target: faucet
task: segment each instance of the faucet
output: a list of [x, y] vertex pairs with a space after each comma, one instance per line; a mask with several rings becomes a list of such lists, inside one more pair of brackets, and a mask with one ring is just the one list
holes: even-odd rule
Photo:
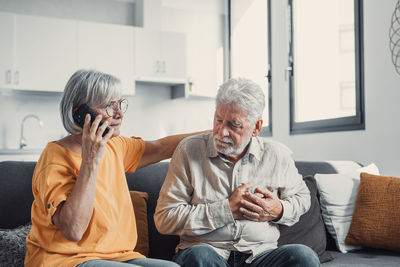
[[32, 118], [36, 119], [39, 123], [40, 128], [41, 127], [43, 126], [43, 122], [41, 120], [38, 116], [33, 114], [28, 114], [30, 115], [25, 116], [22, 121], [21, 124], [20, 141], [20, 143], [19, 148], [22, 149], [26, 146], [27, 146], [27, 144], [26, 140], [24, 136], [24, 123], [27, 119]]

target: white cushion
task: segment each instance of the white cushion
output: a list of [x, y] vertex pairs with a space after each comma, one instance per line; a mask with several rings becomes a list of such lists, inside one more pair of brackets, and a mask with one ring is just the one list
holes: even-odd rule
[[371, 164], [367, 166], [347, 173], [329, 174], [316, 174], [315, 177], [320, 197], [320, 203], [322, 216], [328, 231], [336, 242], [337, 248], [343, 253], [360, 248], [362, 247], [347, 245], [344, 242], [350, 227], [360, 180], [360, 172], [366, 172], [372, 174], [379, 175], [379, 170], [375, 164]]

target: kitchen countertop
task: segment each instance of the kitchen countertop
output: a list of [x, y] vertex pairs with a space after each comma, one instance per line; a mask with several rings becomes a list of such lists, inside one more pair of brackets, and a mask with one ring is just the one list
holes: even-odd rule
[[41, 153], [43, 150], [43, 148], [36, 148], [32, 149], [26, 148], [28, 149], [0, 149], [0, 155], [18, 155], [35, 154], [41, 154]]

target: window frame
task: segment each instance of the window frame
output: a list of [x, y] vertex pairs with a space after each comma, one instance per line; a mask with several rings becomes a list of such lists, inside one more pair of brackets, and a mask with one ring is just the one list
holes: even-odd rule
[[356, 114], [353, 116], [342, 117], [330, 119], [326, 119], [303, 122], [295, 122], [295, 99], [294, 76], [296, 70], [294, 68], [294, 53], [293, 38], [294, 34], [293, 29], [293, 0], [288, 0], [288, 13], [290, 17], [289, 22], [289, 45], [288, 66], [287, 71], [289, 75], [290, 105], [290, 135], [314, 133], [359, 130], [365, 130], [365, 118], [364, 95], [364, 56], [363, 39], [363, 0], [354, 0], [354, 12], [355, 56], [355, 65], [356, 103], [355, 108]]
[[[265, 78], [268, 80], [268, 84], [267, 88], [268, 98], [266, 98], [266, 103], [268, 103], [268, 119], [269, 121], [268, 126], [263, 126], [261, 131], [258, 135], [265, 137], [273, 135], [272, 130], [272, 71], [272, 51], [271, 46], [272, 42], [271, 39], [272, 35], [271, 30], [271, 0], [264, 0], [267, 1], [267, 15], [268, 16], [267, 20], [268, 26], [267, 24], [268, 33], [267, 31], [268, 39], [268, 68], [266, 72]], [[231, 50], [232, 38], [231, 34], [232, 30], [232, 24], [231, 19], [232, 15], [231, 12], [232, 0], [228, 0], [228, 42], [228, 61], [227, 76], [231, 79], [231, 71], [232, 65], [231, 55], [232, 51]]]

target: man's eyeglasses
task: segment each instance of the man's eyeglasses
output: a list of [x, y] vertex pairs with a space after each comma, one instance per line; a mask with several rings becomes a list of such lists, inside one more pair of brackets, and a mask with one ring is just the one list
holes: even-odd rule
[[125, 113], [128, 107], [128, 100], [126, 99], [120, 99], [119, 101], [115, 101], [111, 102], [107, 105], [105, 109], [108, 116], [113, 117], [115, 113], [116, 111], [117, 113], [120, 109], [123, 113]]

